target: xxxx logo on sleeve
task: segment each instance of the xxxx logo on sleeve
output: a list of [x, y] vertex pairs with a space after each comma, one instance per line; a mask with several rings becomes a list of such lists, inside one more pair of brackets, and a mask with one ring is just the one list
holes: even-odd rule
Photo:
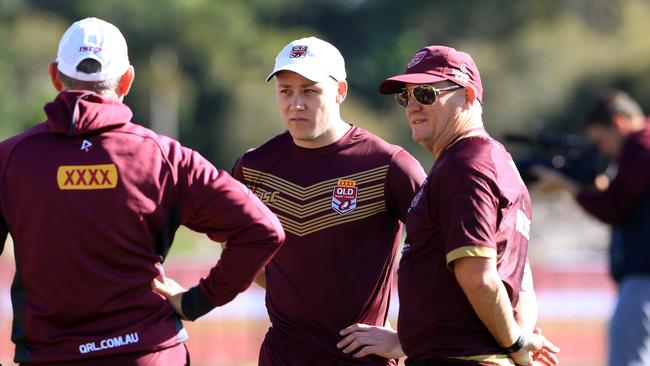
[[113, 164], [103, 164], [99, 165], [60, 166], [57, 171], [57, 182], [60, 190], [85, 190], [112, 189], [117, 186], [118, 176], [118, 172], [117, 167]]

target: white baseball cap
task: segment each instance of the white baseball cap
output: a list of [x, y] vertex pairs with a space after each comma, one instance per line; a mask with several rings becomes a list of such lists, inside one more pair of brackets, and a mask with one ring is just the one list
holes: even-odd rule
[[[67, 76], [78, 80], [89, 81], [104, 81], [122, 76], [130, 66], [126, 41], [118, 28], [107, 22], [97, 18], [87, 18], [73, 23], [66, 31], [60, 40], [57, 57], [58, 70]], [[89, 74], [76, 70], [79, 63], [87, 58], [96, 59], [101, 65], [101, 71]]]
[[266, 79], [268, 81], [277, 73], [284, 70], [292, 71], [297, 73], [314, 82], [321, 82], [331, 77], [338, 81], [342, 81], [346, 79], [345, 63], [343, 57], [337, 48], [331, 44], [315, 37], [309, 37], [292, 41], [281, 50], [276, 58], [274, 70]]

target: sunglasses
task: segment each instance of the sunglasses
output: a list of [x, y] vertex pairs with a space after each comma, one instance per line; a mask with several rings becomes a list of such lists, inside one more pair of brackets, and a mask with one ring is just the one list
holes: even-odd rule
[[[439, 95], [444, 92], [447, 92], [463, 88], [464, 86], [456, 85], [437, 89], [430, 85], [419, 85], [412, 89], [412, 93], [415, 100], [422, 105], [430, 105], [435, 103]], [[403, 89], [394, 96], [398, 104], [405, 108], [408, 106], [410, 90], [406, 89]]]

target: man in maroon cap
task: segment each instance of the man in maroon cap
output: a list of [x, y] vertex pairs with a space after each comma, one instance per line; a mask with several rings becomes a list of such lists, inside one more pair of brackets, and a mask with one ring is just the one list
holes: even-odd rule
[[398, 335], [409, 366], [428, 365], [529, 365], [533, 363], [555, 365], [558, 361], [554, 354], [560, 350], [543, 337], [539, 330], [533, 330], [536, 319], [536, 303], [527, 256], [527, 248], [531, 219], [531, 203], [528, 192], [510, 156], [501, 144], [489, 136], [483, 127], [482, 116], [483, 90], [478, 69], [470, 55], [445, 46], [429, 46], [414, 54], [404, 73], [384, 80], [379, 88], [381, 94], [395, 94], [398, 103], [405, 109], [413, 139], [433, 155], [436, 161], [422, 188], [413, 200], [406, 220], [407, 236], [398, 274], [400, 303]]

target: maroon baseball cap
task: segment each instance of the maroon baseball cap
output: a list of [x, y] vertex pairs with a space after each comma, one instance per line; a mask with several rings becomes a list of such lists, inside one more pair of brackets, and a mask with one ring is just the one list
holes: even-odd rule
[[471, 86], [475, 88], [477, 93], [477, 99], [482, 102], [482, 97], [483, 89], [478, 69], [475, 63], [469, 54], [457, 50], [453, 48], [444, 46], [433, 45], [424, 48], [415, 53], [411, 58], [403, 74], [397, 75], [384, 80], [379, 86], [379, 92], [382, 94], [394, 94], [399, 92], [403, 88], [405, 83], [412, 83], [416, 84], [431, 83], [447, 80], [462, 86]]

